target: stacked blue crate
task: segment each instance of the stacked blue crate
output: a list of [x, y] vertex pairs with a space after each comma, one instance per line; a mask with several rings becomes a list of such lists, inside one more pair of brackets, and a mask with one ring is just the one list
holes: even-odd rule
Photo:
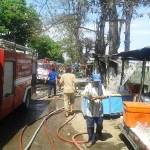
[[130, 101], [132, 100], [132, 96], [128, 95], [123, 95], [117, 96], [117, 95], [115, 96], [111, 96], [107, 98], [106, 98], [102, 101], [103, 107], [103, 111], [104, 115], [113, 115], [118, 114], [116, 115], [121, 114], [122, 114], [123, 110], [123, 101]]

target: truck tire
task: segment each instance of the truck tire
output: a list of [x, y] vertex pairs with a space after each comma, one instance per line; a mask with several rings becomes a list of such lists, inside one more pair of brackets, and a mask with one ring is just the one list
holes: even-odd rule
[[28, 107], [29, 109], [29, 106], [31, 98], [31, 91], [29, 90], [27, 94], [25, 104], [27, 109]]
[[31, 90], [28, 90], [25, 101], [22, 106], [23, 106], [23, 110], [28, 110], [31, 98]]

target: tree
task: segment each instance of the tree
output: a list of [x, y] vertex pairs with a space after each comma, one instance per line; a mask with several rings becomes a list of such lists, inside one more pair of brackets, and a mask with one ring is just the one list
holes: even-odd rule
[[[96, 22], [97, 26], [97, 30], [95, 31], [96, 35], [95, 47], [95, 51], [97, 55], [104, 56], [105, 54], [106, 48], [108, 45], [109, 49], [109, 54], [113, 54], [118, 52], [118, 49], [120, 45], [120, 37], [121, 33], [122, 25], [125, 24], [125, 50], [129, 50], [130, 48], [130, 24], [134, 13], [137, 17], [139, 15], [138, 14], [135, 9], [142, 5], [145, 6], [148, 4], [150, 4], [149, 0], [56, 0], [45, 0], [43, 4], [44, 4], [39, 10], [45, 9], [45, 10], [49, 15], [47, 19], [47, 24], [48, 28], [51, 27], [58, 25], [63, 25], [62, 31], [66, 31], [65, 34], [67, 38], [71, 37], [73, 42], [76, 46], [76, 51], [78, 51], [80, 58], [79, 60], [82, 60], [82, 56], [83, 44], [82, 46], [83, 30], [81, 29], [88, 29], [86, 28], [85, 27], [86, 21], [90, 22], [91, 20]], [[109, 27], [108, 32], [106, 26], [108, 25]], [[36, 2], [40, 3], [40, 0], [36, 0]], [[72, 48], [72, 50], [75, 50], [75, 48]], [[107, 33], [107, 37], [106, 39], [106, 35]], [[45, 19], [45, 14], [44, 17]]]
[[[64, 11], [59, 19], [63, 20], [62, 21], [63, 27], [66, 28], [66, 29], [68, 33], [68, 37], [71, 38], [72, 38], [72, 42], [75, 43], [74, 50], [77, 55], [78, 52], [79, 57], [75, 57], [79, 60], [75, 60], [78, 62], [83, 63], [84, 61], [83, 54], [82, 37], [82, 30], [81, 32], [80, 28], [84, 21], [86, 12], [87, 11], [87, 7], [88, 5], [87, 0], [69, 0], [64, 2], [68, 2], [64, 4], [69, 6], [67, 7], [70, 9]], [[74, 53], [73, 51], [72, 53]]]
[[[40, 10], [39, 13], [43, 10], [44, 10], [44, 14], [43, 18], [45, 25], [44, 29], [47, 30], [48, 30], [52, 27], [60, 26], [62, 27], [60, 31], [62, 35], [62, 31], [64, 31], [65, 35], [64, 34], [65, 39], [67, 38], [71, 38], [71, 40], [76, 46], [70, 49], [71, 48], [67, 48], [70, 54], [70, 50], [77, 51], [76, 53], [80, 56], [80, 58], [76, 57], [78, 60], [75, 61], [80, 62], [84, 61], [82, 59], [83, 54], [82, 51], [83, 48], [82, 43], [82, 32], [81, 27], [84, 23], [85, 19], [85, 15], [88, 8], [88, 0], [45, 0], [44, 3], [41, 3], [40, 0], [38, 0], [36, 1], [39, 7], [38, 10]], [[45, 17], [45, 16], [48, 16], [46, 20]], [[68, 46], [73, 46], [72, 44]]]
[[61, 50], [61, 46], [55, 42], [50, 38], [48, 37], [50, 36], [43, 35], [38, 37], [37, 37], [31, 40], [30, 46], [34, 49], [36, 49], [38, 53], [38, 58], [41, 59], [46, 57], [51, 59], [51, 60], [59, 62], [63, 62], [62, 52]]
[[1, 0], [0, 3], [0, 37], [8, 40], [11, 41], [15, 42], [19, 44], [25, 45], [36, 35], [40, 33], [41, 29], [41, 22], [35, 10], [31, 7], [27, 7], [25, 1], [26, 0]]
[[108, 34], [109, 40], [109, 54], [117, 53], [118, 49], [120, 45], [119, 37], [118, 28], [119, 30], [118, 25], [118, 21], [119, 23], [118, 18], [117, 10], [116, 6], [117, 8], [116, 4], [116, 0], [110, 0], [108, 4], [109, 12], [108, 17], [109, 15], [109, 36]]
[[124, 2], [121, 2], [122, 8], [123, 6], [122, 11], [123, 12], [122, 15], [123, 13], [122, 18], [124, 19], [125, 27], [125, 34], [124, 49], [125, 51], [129, 51], [130, 49], [130, 28], [131, 22], [134, 17], [136, 18], [138, 17], [142, 17], [143, 15], [144, 14], [139, 14], [137, 11], [138, 8], [142, 6], [146, 7], [147, 5], [149, 8], [150, 4], [150, 1], [148, 0], [124, 0]]
[[77, 62], [80, 58], [78, 51], [76, 49], [76, 44], [74, 39], [72, 38], [74, 37], [69, 36], [71, 37], [67, 37], [63, 38], [64, 39], [59, 42], [61, 46], [63, 53], [67, 55], [68, 58], [69, 56], [69, 61], [71, 64]]
[[97, 27], [96, 36], [95, 47], [95, 51], [97, 54], [102, 56], [105, 55], [106, 48], [105, 33], [105, 28], [107, 16], [107, 9], [106, 0], [102, 1], [96, 1], [98, 2], [94, 4], [100, 7], [99, 8], [101, 11], [98, 16], [99, 16], [97, 22], [96, 20]]

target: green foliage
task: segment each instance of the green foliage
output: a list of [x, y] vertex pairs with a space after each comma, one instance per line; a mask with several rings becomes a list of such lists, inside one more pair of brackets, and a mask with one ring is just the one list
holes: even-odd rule
[[2, 38], [7, 39], [7, 40], [16, 42], [16, 43], [24, 45], [28, 43], [36, 34], [40, 32], [41, 28], [41, 23], [39, 17], [34, 9], [26, 6], [25, 0], [1, 0], [0, 3], [0, 38]]
[[76, 50], [76, 44], [74, 38], [73, 40], [73, 36], [69, 36], [71, 37], [67, 37], [63, 39], [60, 43], [61, 46], [64, 53], [66, 53], [69, 58], [71, 58], [66, 62], [70, 64], [72, 63], [79, 62], [80, 56], [79, 55], [79, 51]]
[[30, 44], [31, 44], [30, 46], [35, 49], [37, 50], [39, 59], [45, 58], [46, 57], [51, 59], [52, 60], [59, 62], [63, 62], [63, 60], [62, 53], [60, 45], [55, 42], [50, 38], [49, 37], [49, 36], [44, 35], [42, 36], [37, 37], [33, 39], [32, 39]]

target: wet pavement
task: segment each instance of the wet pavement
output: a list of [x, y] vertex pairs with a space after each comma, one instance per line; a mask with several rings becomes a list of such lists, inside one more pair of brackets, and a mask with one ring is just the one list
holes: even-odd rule
[[[14, 149], [18, 149], [19, 142], [18, 141], [19, 139], [18, 134], [21, 129], [26, 125], [32, 122], [37, 119], [41, 116], [44, 115], [45, 110], [48, 108], [50, 101], [45, 99], [43, 101], [43, 95], [46, 93], [40, 92], [43, 94], [39, 94], [37, 98], [33, 100], [33, 99], [30, 101], [30, 105], [28, 110], [24, 110], [22, 106], [21, 106], [14, 111], [9, 115], [7, 117], [0, 121], [0, 150], [5, 149], [10, 150]], [[53, 109], [55, 109], [54, 107]]]
[[[46, 87], [44, 90], [40, 89], [38, 90], [37, 94], [31, 102], [30, 106], [28, 111], [23, 111], [21, 107], [17, 109], [11, 114], [0, 122], [0, 150], [20, 150], [19, 144], [20, 132], [23, 127], [44, 115], [48, 112], [62, 107], [63, 103], [62, 97], [58, 96], [50, 99], [47, 98], [47, 92]], [[63, 112], [51, 117], [48, 121], [48, 133], [51, 140], [50, 144], [48, 140], [45, 135], [43, 127], [42, 127], [34, 141], [30, 149], [33, 150], [46, 150], [50, 149], [63, 150], [63, 149], [68, 150], [76, 150], [76, 148], [73, 144], [64, 142], [57, 137], [57, 130], [60, 126], [66, 119]], [[89, 149], [93, 150], [130, 150], [132, 149], [129, 143], [121, 136], [120, 131], [118, 127], [118, 119], [112, 119], [108, 118], [104, 120], [104, 133], [103, 135], [104, 139], [97, 142], [94, 146]], [[81, 98], [79, 96], [76, 101], [75, 109], [77, 113], [75, 118], [64, 127], [61, 132], [64, 138], [69, 139], [75, 134], [82, 132], [86, 132], [86, 128], [85, 121], [80, 111], [80, 102]], [[30, 125], [25, 132], [23, 138], [23, 142], [24, 148], [31, 138], [34, 132], [41, 122], [41, 119]], [[79, 137], [82, 139], [87, 140], [87, 135]], [[87, 149], [83, 143], [83, 149]]]

